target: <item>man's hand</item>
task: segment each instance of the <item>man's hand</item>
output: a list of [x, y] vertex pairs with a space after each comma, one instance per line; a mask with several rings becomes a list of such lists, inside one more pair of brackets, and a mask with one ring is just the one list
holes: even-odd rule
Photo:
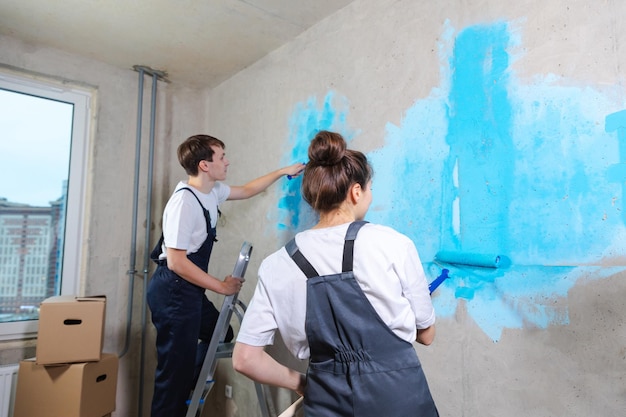
[[239, 292], [242, 287], [244, 279], [240, 278], [233, 277], [232, 275], [228, 275], [222, 283], [222, 290], [221, 294], [226, 295], [231, 295]]

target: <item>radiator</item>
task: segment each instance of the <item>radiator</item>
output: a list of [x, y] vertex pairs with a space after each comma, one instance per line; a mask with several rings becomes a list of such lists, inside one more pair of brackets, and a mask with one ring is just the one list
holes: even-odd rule
[[0, 366], [0, 417], [9, 417], [13, 415], [13, 411], [18, 370], [19, 364], [14, 364], [12, 365], [8, 365]]

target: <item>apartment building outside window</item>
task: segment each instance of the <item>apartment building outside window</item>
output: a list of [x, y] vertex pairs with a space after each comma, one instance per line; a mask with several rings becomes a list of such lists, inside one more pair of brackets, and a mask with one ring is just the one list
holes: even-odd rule
[[88, 140], [91, 94], [88, 90], [72, 86], [68, 83], [19, 73], [0, 68], [0, 145], [3, 151], [0, 160], [0, 340], [29, 337], [37, 333], [39, 305], [46, 298], [57, 295], [79, 293], [81, 255]]

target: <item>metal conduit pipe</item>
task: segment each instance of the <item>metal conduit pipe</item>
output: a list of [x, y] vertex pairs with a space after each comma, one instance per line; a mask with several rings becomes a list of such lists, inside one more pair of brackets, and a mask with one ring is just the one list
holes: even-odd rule
[[138, 105], [136, 135], [135, 160], [134, 185], [133, 198], [132, 219], [131, 232], [129, 269], [127, 272], [129, 279], [127, 311], [127, 319], [125, 341], [125, 345], [119, 355], [121, 359], [128, 351], [130, 343], [132, 315], [132, 310], [134, 294], [134, 280], [136, 272], [135, 266], [136, 260], [136, 238], [137, 228], [138, 206], [140, 166], [140, 159], [142, 124], [143, 100], [144, 76], [144, 68], [134, 68], [139, 72], [138, 95]]
[[141, 324], [142, 328], [141, 341], [140, 366], [140, 382], [139, 387], [140, 391], [138, 416], [142, 416], [143, 406], [145, 352], [146, 326], [147, 322], [147, 289], [149, 277], [150, 256], [151, 248], [150, 244], [151, 228], [151, 219], [153, 172], [154, 140], [155, 136], [156, 100], [158, 74], [153, 74], [151, 109], [150, 123], [149, 144], [148, 179], [147, 187], [148, 191], [146, 209], [146, 224], [144, 254], [144, 267], [143, 272], [144, 276], [143, 285], [142, 303], [141, 306], [142, 310]]
[[138, 95], [138, 107], [136, 137], [136, 150], [132, 218], [129, 268], [127, 272], [129, 279], [125, 344], [119, 355], [120, 358], [128, 352], [130, 344], [132, 323], [132, 315], [134, 295], [135, 276], [137, 272], [135, 268], [137, 247], [138, 209], [140, 173], [140, 163], [143, 111], [144, 79], [146, 74], [152, 75], [152, 89], [150, 123], [149, 158], [148, 164], [148, 182], [147, 186], [148, 192], [146, 210], [146, 229], [144, 247], [144, 263], [143, 274], [144, 278], [142, 302], [142, 327], [140, 373], [138, 404], [138, 416], [141, 417], [143, 413], [144, 357], [144, 343], [147, 312], [146, 297], [150, 257], [150, 233], [152, 200], [153, 166], [157, 84], [159, 79], [165, 80], [166, 73], [143, 66], [134, 66], [133, 69], [139, 72]]

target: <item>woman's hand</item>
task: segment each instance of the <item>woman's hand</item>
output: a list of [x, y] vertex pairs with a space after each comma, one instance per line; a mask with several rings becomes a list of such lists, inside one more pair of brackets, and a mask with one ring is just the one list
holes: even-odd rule
[[298, 395], [303, 396], [304, 396], [304, 394], [307, 382], [306, 375], [304, 374], [300, 374], [300, 382], [297, 389], [295, 390]]

